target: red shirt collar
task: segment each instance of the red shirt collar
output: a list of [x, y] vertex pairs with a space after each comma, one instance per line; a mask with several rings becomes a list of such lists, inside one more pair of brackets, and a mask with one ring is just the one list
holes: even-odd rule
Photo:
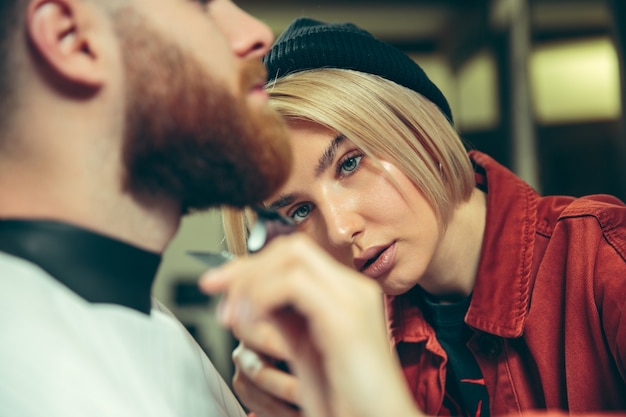
[[[471, 326], [480, 330], [503, 337], [513, 338], [521, 336], [529, 305], [529, 290], [535, 234], [538, 195], [531, 187], [490, 157], [477, 151], [470, 151], [469, 156], [475, 167], [477, 186], [487, 191], [487, 217], [481, 257], [471, 303], [465, 321]], [[431, 331], [425, 321], [419, 307], [416, 292], [412, 290], [400, 296], [387, 297], [387, 304], [391, 334], [394, 341], [418, 342], [427, 340]]]

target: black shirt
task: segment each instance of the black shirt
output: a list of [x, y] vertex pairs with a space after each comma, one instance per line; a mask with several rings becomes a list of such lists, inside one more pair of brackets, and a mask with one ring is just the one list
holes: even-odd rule
[[459, 302], [451, 304], [441, 304], [433, 301], [424, 293], [424, 304], [428, 320], [435, 330], [437, 339], [445, 351], [448, 357], [448, 364], [446, 372], [446, 390], [443, 407], [447, 409], [452, 416], [485, 417], [489, 416], [489, 406], [488, 395], [481, 371], [472, 353], [467, 347], [467, 343], [472, 334], [472, 329], [463, 321], [471, 300], [471, 295]]
[[22, 258], [36, 264], [81, 297], [92, 303], [108, 303], [122, 305], [149, 315], [151, 305], [151, 297], [152, 285], [161, 260], [160, 254], [141, 249], [116, 239], [70, 224], [56, 221], [10, 219], [12, 220], [0, 220], [0, 251]]

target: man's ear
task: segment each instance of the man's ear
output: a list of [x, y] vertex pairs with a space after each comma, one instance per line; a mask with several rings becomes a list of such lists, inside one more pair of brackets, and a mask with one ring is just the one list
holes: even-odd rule
[[92, 9], [88, 9], [85, 3], [77, 0], [33, 0], [27, 9], [26, 20], [27, 34], [31, 43], [41, 58], [45, 61], [56, 76], [67, 82], [89, 88], [97, 88], [103, 83], [104, 73], [99, 56], [99, 52], [97, 39], [93, 24], [94, 17]]

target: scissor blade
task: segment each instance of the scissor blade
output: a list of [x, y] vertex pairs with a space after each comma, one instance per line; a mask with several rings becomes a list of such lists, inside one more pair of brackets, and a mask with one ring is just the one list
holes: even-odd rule
[[186, 253], [206, 265], [210, 267], [218, 267], [226, 262], [235, 258], [235, 255], [225, 251], [219, 252], [190, 252], [192, 251]]

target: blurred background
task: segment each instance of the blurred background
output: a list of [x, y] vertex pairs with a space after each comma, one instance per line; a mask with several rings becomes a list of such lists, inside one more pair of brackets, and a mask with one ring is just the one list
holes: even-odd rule
[[[626, 160], [624, 56], [626, 17], [626, 0], [239, 0], [237, 4], [269, 25], [277, 37], [295, 17], [306, 16], [330, 22], [352, 22], [405, 51], [418, 62], [448, 98], [455, 118], [455, 125], [468, 147], [484, 151], [512, 170], [543, 194], [565, 194], [577, 196], [598, 193], [609, 193], [626, 200]], [[175, 240], [166, 253], [155, 286], [155, 295], [173, 310], [204, 348], [228, 383], [232, 376], [231, 352], [236, 341], [214, 321], [213, 311], [218, 300], [206, 298], [196, 290], [196, 280], [205, 268], [185, 253], [190, 250], [221, 250], [223, 238], [219, 214], [214, 212], [188, 216]]]

